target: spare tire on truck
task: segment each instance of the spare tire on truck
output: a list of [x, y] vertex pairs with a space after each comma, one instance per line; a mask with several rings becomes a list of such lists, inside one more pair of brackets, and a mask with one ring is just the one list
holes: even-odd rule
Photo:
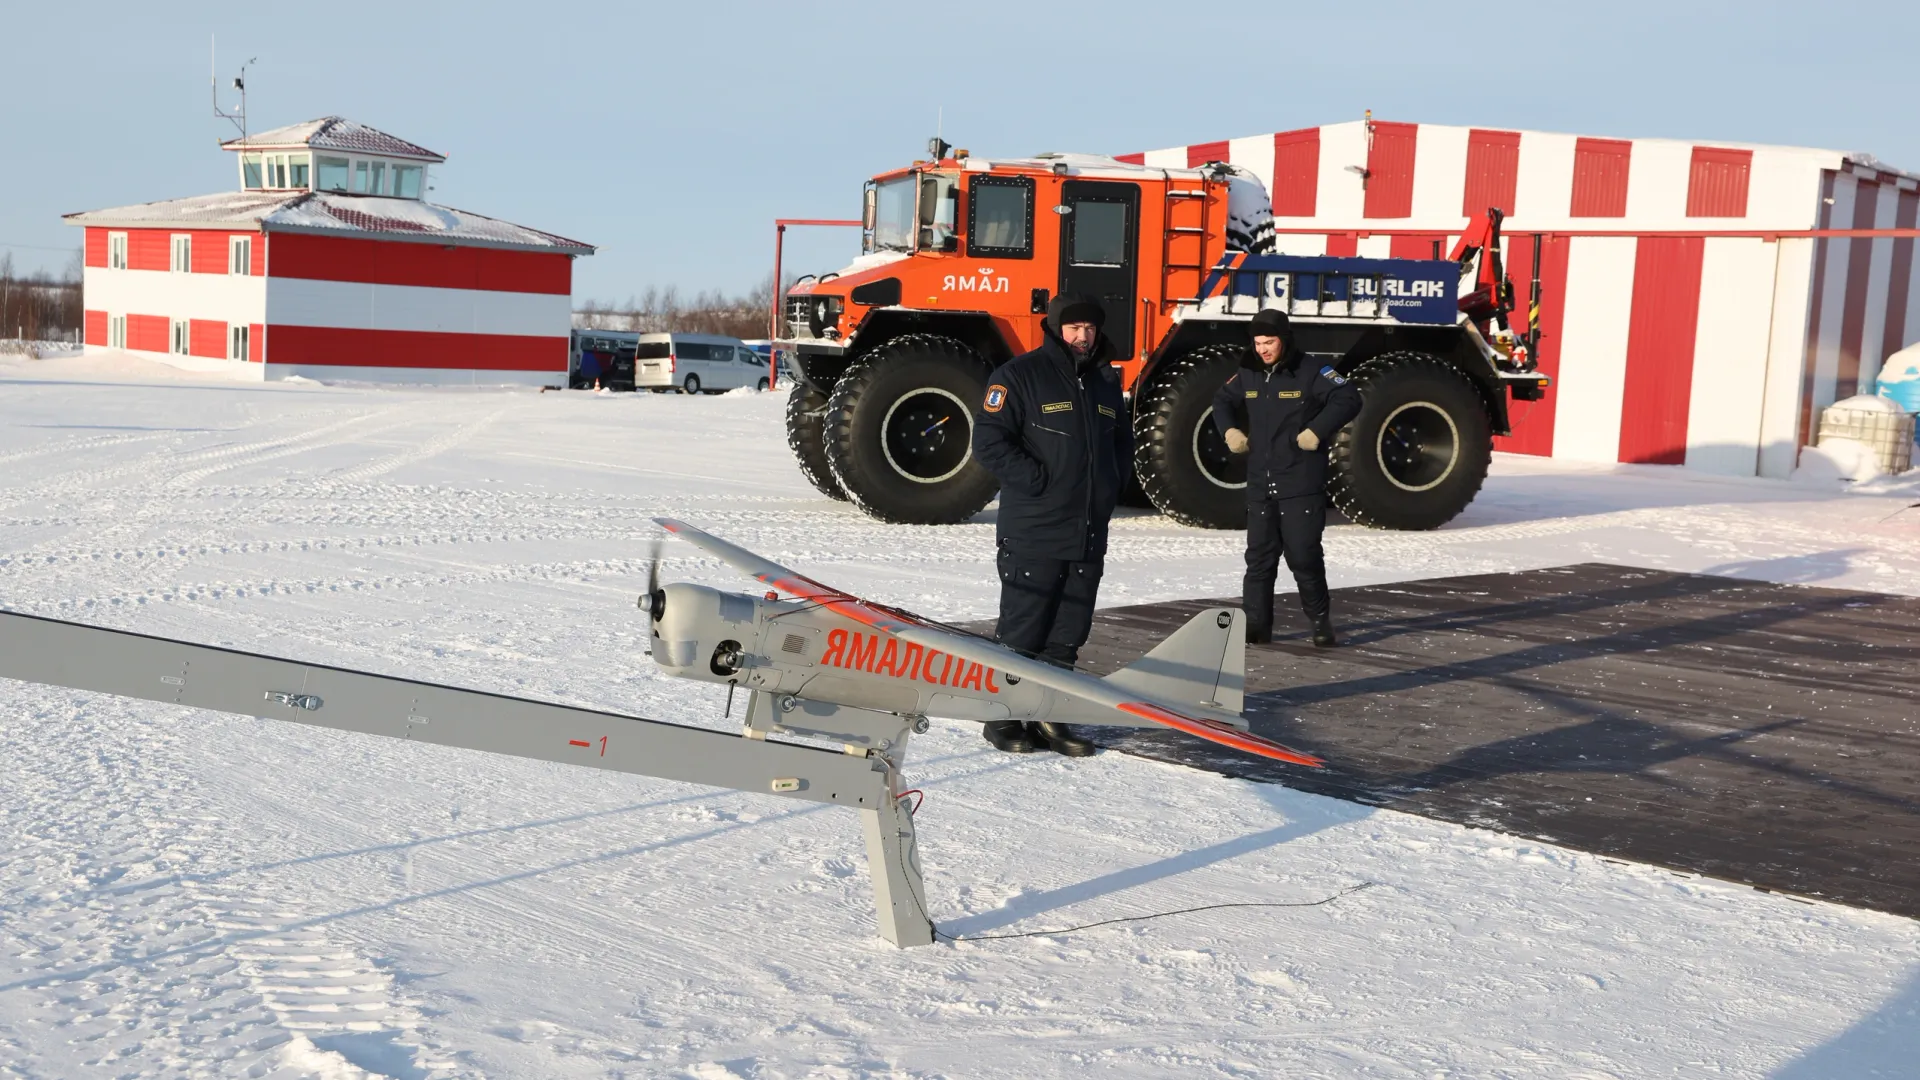
[[1354, 523], [1395, 530], [1426, 530], [1438, 527], [1459, 514], [1479, 492], [1490, 466], [1492, 429], [1487, 407], [1478, 389], [1460, 369], [1430, 354], [1404, 352], [1384, 354], [1364, 362], [1348, 376], [1363, 396], [1361, 413], [1338, 434], [1331, 450], [1329, 493], [1333, 504]]
[[786, 410], [786, 423], [788, 444], [804, 477], [821, 493], [835, 500], [846, 501], [847, 496], [833, 476], [825, 455], [824, 436], [828, 397], [806, 383], [796, 381], [791, 390]]
[[833, 388], [825, 415], [824, 452], [833, 476], [848, 498], [864, 512], [888, 523], [951, 524], [969, 520], [994, 497], [999, 484], [971, 455], [974, 408], [984, 394], [990, 366], [963, 343], [944, 336], [917, 334], [898, 337], [850, 364]]
[[1244, 529], [1246, 518], [1246, 456], [1231, 454], [1212, 419], [1212, 397], [1233, 374], [1244, 350], [1236, 346], [1218, 345], [1201, 348], [1167, 362], [1135, 396], [1135, 473], [1153, 507], [1182, 524], [1219, 529]]

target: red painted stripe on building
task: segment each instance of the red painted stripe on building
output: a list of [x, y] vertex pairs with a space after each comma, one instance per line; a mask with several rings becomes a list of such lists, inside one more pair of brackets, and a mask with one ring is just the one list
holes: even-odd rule
[[168, 318], [161, 316], [130, 314], [126, 316], [127, 322], [127, 340], [126, 345], [127, 349], [158, 352], [168, 352], [170, 348], [169, 336], [171, 323]]
[[249, 352], [248, 361], [255, 363], [264, 362], [266, 327], [262, 324], [249, 324]]
[[[1909, 343], [1907, 328], [1909, 291], [1911, 286], [1914, 250], [1914, 238], [1900, 238], [1892, 241], [1892, 260], [1890, 268], [1886, 317], [1882, 339], [1882, 360]], [[1912, 229], [1920, 217], [1920, 193], [1902, 190], [1898, 196], [1895, 227]], [[1920, 341], [1920, 333], [1916, 333], [1913, 338]]]
[[1632, 145], [1631, 141], [1579, 138], [1576, 144], [1570, 211], [1571, 217], [1624, 217], [1626, 212], [1630, 160]]
[[[1541, 244], [1541, 338], [1537, 354], [1538, 370], [1554, 382], [1538, 402], [1510, 401], [1508, 407], [1512, 435], [1495, 437], [1496, 450], [1551, 457], [1559, 393], [1558, 382], [1570, 241], [1566, 236], [1548, 236]], [[1516, 335], [1525, 331], [1533, 268], [1532, 235], [1509, 234], [1507, 270], [1515, 286], [1518, 308], [1513, 316]]]
[[527, 371], [564, 373], [568, 366], [568, 338], [405, 331], [391, 331], [279, 325], [273, 327], [273, 364], [282, 365], [350, 366]]
[[108, 264], [107, 253], [107, 230], [97, 227], [86, 227], [84, 231], [83, 247], [84, 251], [83, 261], [85, 266], [105, 268]]
[[1137, 165], [1144, 165], [1144, 152], [1138, 153], [1124, 154], [1116, 156], [1115, 160], [1123, 163], [1127, 163]]
[[437, 244], [289, 233], [276, 233], [273, 238], [272, 277], [563, 295], [571, 293], [571, 258], [563, 254], [445, 246]]
[[1701, 238], [1647, 236], [1638, 240], [1629, 330], [1618, 459], [1623, 462], [1681, 464], [1685, 462], [1687, 427], [1705, 241]]
[[1211, 162], [1227, 162], [1229, 158], [1229, 143], [1225, 140], [1189, 145], [1187, 149], [1187, 167], [1192, 168]]
[[230, 237], [237, 234], [232, 232], [197, 230], [188, 233], [191, 237], [190, 254], [191, 273], [227, 275], [230, 271]]
[[1515, 207], [1521, 135], [1517, 132], [1471, 129], [1469, 137], [1462, 215], [1476, 220], [1490, 208], [1498, 208], [1510, 215]]
[[170, 232], [163, 230], [140, 229], [128, 231], [128, 269], [166, 271], [170, 270]]
[[1746, 217], [1752, 154], [1750, 150], [1695, 146], [1692, 150], [1686, 215], [1690, 217]]
[[229, 345], [227, 334], [228, 324], [223, 321], [192, 319], [189, 324], [189, 353], [197, 358], [227, 359]]
[[108, 343], [108, 312], [89, 309], [84, 311], [84, 344], [103, 346]]
[[1363, 216], [1367, 218], [1402, 218], [1411, 216], [1418, 124], [1373, 121], [1368, 157], [1365, 200]]
[[[1448, 248], [1447, 234], [1436, 232], [1396, 232], [1389, 237], [1389, 257], [1396, 258], [1429, 260], [1444, 257]], [[1440, 246], [1436, 255], [1435, 243]]]
[[253, 243], [251, 267], [251, 276], [265, 276], [267, 272], [267, 256], [268, 236], [264, 232], [255, 235]]
[[1320, 129], [1314, 128], [1278, 133], [1274, 136], [1274, 153], [1272, 207], [1275, 216], [1312, 217], [1316, 214], [1320, 150]]
[[[1822, 237], [1814, 241], [1813, 270], [1810, 291], [1810, 310], [1803, 362], [1802, 405], [1797, 445], [1804, 446], [1811, 442], [1813, 409], [1817, 386], [1817, 367], [1819, 340], [1822, 319], [1825, 270], [1829, 254], [1830, 239]], [[1838, 175], [1833, 170], [1823, 170], [1817, 229], [1831, 228], [1833, 199]]]
[[1330, 256], [1343, 257], [1352, 257], [1357, 255], [1358, 234], [1353, 232], [1327, 234], [1327, 243], [1326, 254]]
[[[1859, 393], [1859, 378], [1874, 239], [1848, 239], [1847, 272], [1841, 321], [1841, 333], [1836, 369], [1834, 401], [1841, 400]], [[1873, 181], [1857, 180], [1852, 227], [1858, 229], [1871, 228], [1877, 214], [1881, 185]]]

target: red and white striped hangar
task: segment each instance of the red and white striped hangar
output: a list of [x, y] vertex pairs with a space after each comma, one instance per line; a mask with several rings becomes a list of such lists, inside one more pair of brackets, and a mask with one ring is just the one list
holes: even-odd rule
[[359, 123], [328, 117], [226, 142], [239, 164], [242, 190], [66, 215], [67, 221], [85, 228], [85, 340], [88, 351], [123, 350], [192, 369], [229, 371], [255, 377], [418, 383], [564, 385], [568, 370], [572, 260], [594, 248], [564, 237], [424, 201], [429, 172], [444, 156]]
[[1871, 389], [1883, 358], [1920, 339], [1920, 277], [1915, 242], [1920, 179], [1859, 155], [1807, 148], [1647, 139], [1616, 139], [1367, 120], [1124, 155], [1137, 164], [1189, 167], [1217, 160], [1245, 167], [1265, 179], [1273, 198], [1278, 251], [1303, 254], [1430, 257], [1435, 239], [1449, 245], [1468, 220], [1494, 206], [1506, 211], [1506, 261], [1523, 303], [1532, 271], [1533, 234], [1542, 234], [1543, 335], [1540, 362], [1556, 383], [1541, 402], [1513, 404], [1514, 435], [1497, 440], [1501, 450], [1582, 460], [1682, 464], [1721, 474], [1788, 476], [1826, 404]]

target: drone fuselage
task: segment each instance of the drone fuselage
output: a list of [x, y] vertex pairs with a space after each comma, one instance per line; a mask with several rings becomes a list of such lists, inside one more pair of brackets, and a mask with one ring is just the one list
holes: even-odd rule
[[663, 602], [652, 623], [653, 659], [672, 676], [738, 686], [782, 699], [794, 699], [910, 717], [935, 717], [970, 721], [1069, 719], [1073, 722], [1139, 724], [1124, 715], [1089, 708], [1053, 690], [942, 651], [906, 641], [811, 603], [720, 591], [703, 586], [679, 583], [664, 586], [656, 596]]

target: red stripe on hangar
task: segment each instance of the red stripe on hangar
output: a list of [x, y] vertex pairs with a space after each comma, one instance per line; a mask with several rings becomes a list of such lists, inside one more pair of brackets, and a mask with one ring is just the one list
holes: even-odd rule
[[272, 358], [273, 364], [352, 367], [426, 368], [564, 372], [568, 366], [568, 337], [469, 334], [442, 332], [373, 330], [287, 325], [273, 325]]

